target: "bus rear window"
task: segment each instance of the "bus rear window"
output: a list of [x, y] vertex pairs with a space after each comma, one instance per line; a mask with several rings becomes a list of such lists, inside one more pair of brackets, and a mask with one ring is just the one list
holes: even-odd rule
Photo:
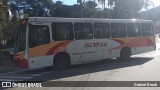
[[50, 41], [49, 27], [45, 25], [30, 25], [29, 28], [29, 47], [31, 48], [41, 45], [49, 43]]

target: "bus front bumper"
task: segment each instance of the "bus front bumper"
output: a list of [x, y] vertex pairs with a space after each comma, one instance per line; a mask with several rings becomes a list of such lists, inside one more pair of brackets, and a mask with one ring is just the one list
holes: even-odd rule
[[24, 59], [22, 60], [18, 59], [14, 59], [14, 61], [15, 65], [21, 68], [26, 69], [28, 68], [28, 61]]

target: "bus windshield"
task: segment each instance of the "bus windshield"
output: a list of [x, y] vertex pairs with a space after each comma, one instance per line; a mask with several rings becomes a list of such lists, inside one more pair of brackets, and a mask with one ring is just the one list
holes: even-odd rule
[[16, 52], [20, 52], [25, 50], [26, 40], [26, 25], [22, 25], [18, 27], [17, 30], [15, 37], [15, 41], [14, 48]]

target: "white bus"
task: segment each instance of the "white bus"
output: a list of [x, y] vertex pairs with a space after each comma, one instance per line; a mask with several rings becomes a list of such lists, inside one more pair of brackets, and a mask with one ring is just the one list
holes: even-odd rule
[[67, 18], [45, 17], [31, 17], [22, 21], [24, 23], [18, 28], [15, 39], [15, 47], [14, 62], [19, 66], [23, 68], [38, 68], [50, 66], [54, 66], [58, 69], [64, 69], [74, 64], [88, 63], [104, 59], [111, 58], [116, 58], [121, 60], [128, 59], [133, 55], [151, 51], [155, 50], [156, 48], [154, 33], [154, 26], [152, 20], [124, 19], [104, 19], [82, 18]]

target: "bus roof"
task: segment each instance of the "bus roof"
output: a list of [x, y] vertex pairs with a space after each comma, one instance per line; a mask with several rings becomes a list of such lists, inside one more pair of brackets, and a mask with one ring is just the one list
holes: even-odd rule
[[29, 17], [28, 22], [109, 22], [113, 23], [111, 22], [115, 23], [113, 22], [120, 23], [134, 23], [132, 22], [141, 23], [145, 23], [143, 22], [148, 23], [153, 23], [153, 21], [151, 20], [135, 19], [113, 19], [99, 18], [68, 18], [54, 17]]

